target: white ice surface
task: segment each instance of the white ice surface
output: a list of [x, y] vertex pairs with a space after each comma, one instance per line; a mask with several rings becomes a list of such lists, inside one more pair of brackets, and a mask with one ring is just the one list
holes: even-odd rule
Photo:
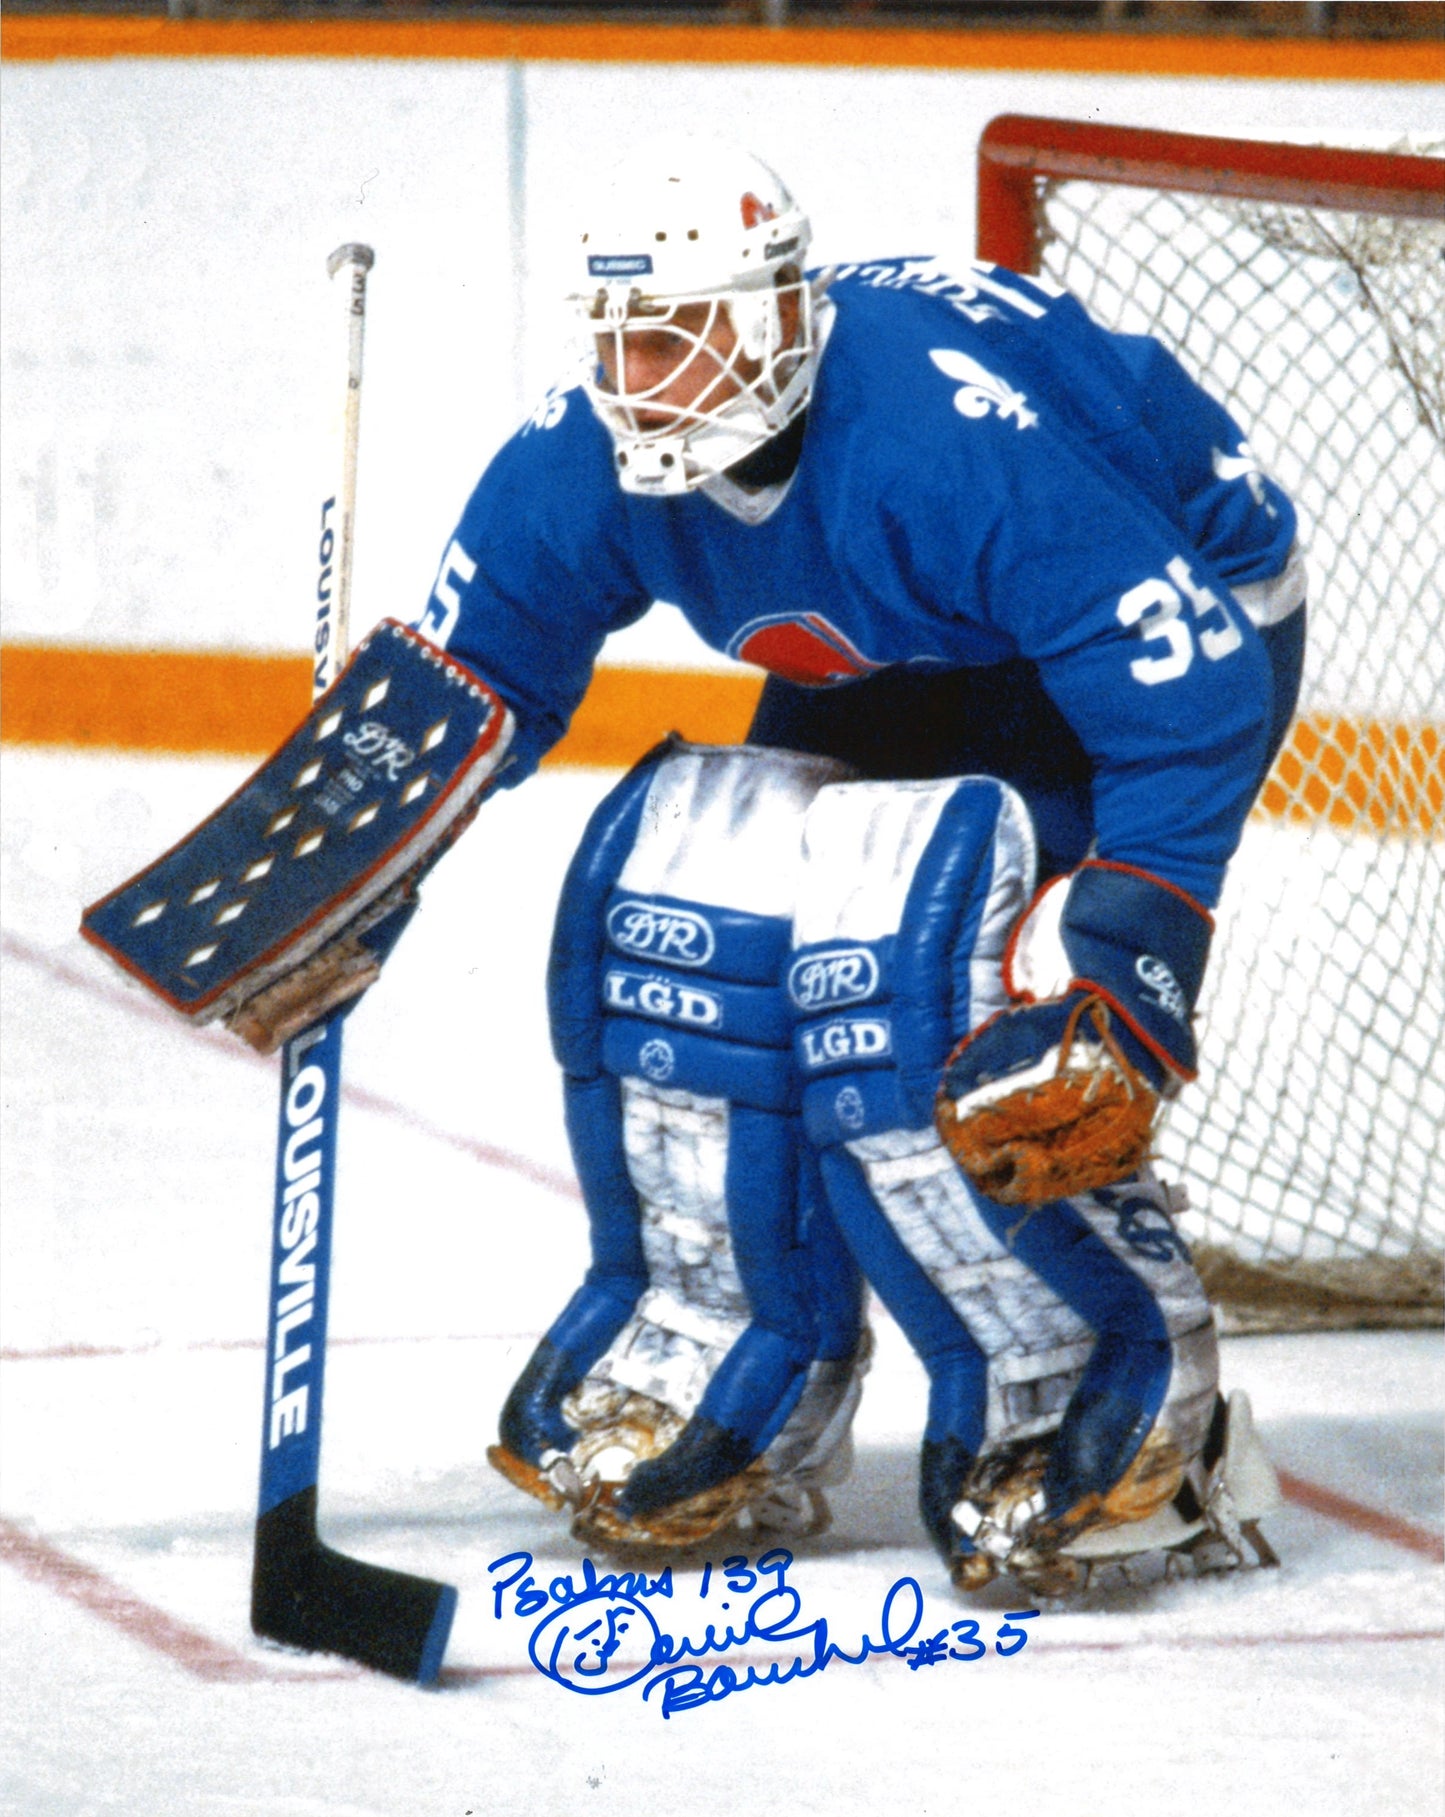
[[[35, 1579], [0, 1561], [5, 1753], [0, 1808], [29, 1817], [548, 1817], [595, 1809], [635, 1816], [1024, 1810], [1032, 1817], [1160, 1817], [1198, 1805], [1228, 1817], [1411, 1817], [1441, 1808], [1441, 1565], [1292, 1501], [1266, 1525], [1283, 1567], [1191, 1584], [1096, 1589], [1080, 1606], [1041, 1613], [1021, 1654], [919, 1668], [879, 1659], [663, 1718], [634, 1689], [581, 1698], [538, 1676], [526, 1659], [527, 1623], [493, 1614], [490, 1561], [526, 1548], [542, 1584], [581, 1565], [561, 1523], [491, 1474], [483, 1459], [506, 1388], [583, 1271], [584, 1238], [544, 1028], [542, 977], [552, 901], [576, 834], [609, 777], [551, 773], [495, 804], [428, 885], [425, 910], [349, 1031], [322, 1490], [326, 1537], [356, 1555], [446, 1579], [462, 1590], [444, 1688], [434, 1693], [260, 1648], [248, 1635], [247, 1600], [261, 1393], [274, 1106], [273, 1070], [221, 1035], [185, 1030], [113, 974], [71, 934], [80, 906], [151, 857], [232, 787], [243, 766], [4, 753], [3, 1514], [6, 1530], [79, 1561], [260, 1674], [248, 1682], [210, 1682], [67, 1600], [53, 1572]], [[1250, 1388], [1267, 1445], [1291, 1475], [1438, 1535], [1445, 1380], [1436, 1333], [1230, 1340], [1226, 1383]], [[949, 1591], [913, 1508], [924, 1377], [893, 1326], [880, 1318], [880, 1350], [858, 1421], [859, 1458], [826, 1537], [799, 1545], [790, 1580], [845, 1647], [874, 1632], [889, 1585], [916, 1577], [931, 1633], [972, 1613], [987, 1637], [1018, 1591], [993, 1590], [965, 1608]], [[651, 1608], [678, 1634], [723, 1617], [693, 1570]]]

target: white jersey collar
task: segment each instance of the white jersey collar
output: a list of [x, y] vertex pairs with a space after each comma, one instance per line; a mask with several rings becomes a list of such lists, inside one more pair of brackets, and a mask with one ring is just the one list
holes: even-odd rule
[[[772, 515], [784, 501], [796, 477], [796, 471], [785, 480], [760, 488], [746, 488], [729, 479], [725, 472], [713, 476], [699, 485], [698, 490], [731, 516], [749, 526], [760, 524]], [[814, 359], [814, 381], [835, 321], [835, 305], [826, 296], [820, 295], [815, 304], [815, 333], [817, 350]]]

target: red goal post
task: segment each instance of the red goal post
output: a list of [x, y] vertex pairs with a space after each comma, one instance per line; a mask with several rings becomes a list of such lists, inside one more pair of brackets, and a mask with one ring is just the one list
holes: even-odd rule
[[1299, 715], [1254, 813], [1226, 890], [1202, 1002], [1202, 1079], [1171, 1108], [1158, 1143], [1163, 1164], [1189, 1188], [1188, 1228], [1207, 1279], [1236, 1328], [1441, 1322], [1445, 1235], [1445, 383], [1445, 162], [1436, 156], [1240, 140], [1007, 115], [991, 122], [979, 141], [977, 254], [982, 260], [1056, 280], [1112, 330], [1156, 335], [1239, 419], [1260, 462], [1297, 502], [1310, 571], [1310, 638]]
[[991, 121], [981, 137], [978, 156], [977, 237], [978, 256], [1018, 271], [1038, 272], [1041, 240], [1040, 193], [1042, 183], [1069, 179], [1254, 200], [1384, 216], [1445, 220], [1445, 166], [1437, 159], [1401, 154], [1221, 138], [1008, 114]]

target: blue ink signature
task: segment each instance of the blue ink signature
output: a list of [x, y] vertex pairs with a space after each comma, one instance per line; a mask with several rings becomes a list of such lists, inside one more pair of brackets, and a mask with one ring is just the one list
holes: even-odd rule
[[[989, 1652], [975, 1619], [958, 1620], [915, 1640], [925, 1625], [924, 1593], [911, 1575], [896, 1579], [884, 1596], [876, 1628], [845, 1647], [832, 1637], [827, 1618], [804, 1619], [801, 1592], [786, 1579], [794, 1557], [781, 1547], [759, 1556], [755, 1571], [741, 1554], [722, 1562], [722, 1587], [733, 1597], [751, 1596], [741, 1614], [734, 1614], [730, 1599], [720, 1603], [731, 1619], [702, 1621], [699, 1633], [665, 1631], [649, 1603], [676, 1596], [670, 1567], [654, 1579], [643, 1573], [599, 1573], [590, 1559], [582, 1559], [580, 1583], [570, 1576], [554, 1578], [544, 1591], [531, 1575], [532, 1554], [518, 1551], [492, 1562], [489, 1571], [512, 1570], [494, 1583], [494, 1615], [503, 1620], [507, 1593], [512, 1594], [511, 1614], [527, 1621], [540, 1615], [531, 1632], [527, 1652], [538, 1672], [563, 1688], [585, 1695], [607, 1695], [640, 1684], [643, 1702], [655, 1699], [663, 1717], [717, 1703], [748, 1689], [798, 1682], [822, 1673], [831, 1665], [860, 1665], [877, 1655], [902, 1658], [913, 1672], [951, 1660], [972, 1662]], [[1038, 1610], [1007, 1611], [994, 1639], [994, 1652], [1007, 1659], [1024, 1649], [1029, 1632], [1013, 1624], [1036, 1618]], [[784, 1648], [783, 1656], [760, 1663], [718, 1660], [716, 1656], [750, 1644]], [[706, 1564], [698, 1594], [704, 1603], [710, 1594], [714, 1567]]]

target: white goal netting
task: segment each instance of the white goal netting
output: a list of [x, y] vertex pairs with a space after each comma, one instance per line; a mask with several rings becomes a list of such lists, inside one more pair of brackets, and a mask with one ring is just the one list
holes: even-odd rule
[[1188, 1184], [1202, 1269], [1238, 1325], [1438, 1321], [1445, 1236], [1445, 444], [1445, 224], [1066, 179], [1045, 184], [1040, 200], [1041, 267], [1110, 327], [1159, 336], [1244, 425], [1258, 460], [1297, 501], [1311, 570], [1309, 647], [1299, 716], [1232, 866], [1202, 1004], [1203, 1075], [1168, 1113], [1160, 1155]]

